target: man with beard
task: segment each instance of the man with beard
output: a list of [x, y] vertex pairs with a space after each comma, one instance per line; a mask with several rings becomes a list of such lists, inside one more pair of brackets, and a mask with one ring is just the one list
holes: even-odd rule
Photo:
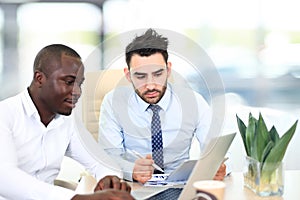
[[[71, 199], [75, 200], [86, 199], [109, 199], [113, 197], [117, 199], [133, 199], [130, 195], [131, 189], [127, 183], [120, 180], [117, 176], [119, 173], [97, 162], [86, 150], [81, 143], [78, 136], [78, 131], [73, 117], [71, 113], [81, 95], [81, 86], [84, 81], [84, 68], [80, 57], [76, 51], [64, 45], [58, 44], [54, 44], [44, 47], [37, 55], [34, 62], [33, 75], [33, 79], [29, 87], [18, 95], [9, 98], [0, 102], [0, 158], [1, 162], [0, 169], [0, 199], [33, 199], [38, 200]], [[60, 170], [62, 160], [64, 156], [68, 156], [76, 160], [80, 163], [92, 174], [100, 181], [95, 187], [93, 194], [82, 195], [78, 194], [71, 190], [53, 185], [54, 181]]]
[[[148, 29], [143, 35], [135, 37], [131, 43], [126, 47], [126, 60], [127, 66], [124, 71], [126, 77], [133, 87], [124, 86], [116, 88], [105, 96], [101, 105], [99, 123], [99, 132], [98, 141], [111, 156], [113, 156], [120, 165], [124, 173], [124, 178], [144, 183], [150, 179], [153, 173], [160, 173], [155, 168], [154, 172], [153, 163], [157, 164], [167, 174], [174, 170], [185, 160], [189, 159], [189, 152], [193, 137], [196, 136], [202, 147], [204, 146], [210, 124], [211, 113], [210, 108], [207, 103], [201, 95], [184, 87], [176, 86], [168, 82], [168, 78], [170, 77], [172, 64], [168, 60], [168, 39], [158, 34], [154, 29]], [[223, 180], [226, 172], [226, 166], [222, 164], [214, 179]], [[142, 159], [132, 155], [132, 150], [139, 153], [144, 156]]]

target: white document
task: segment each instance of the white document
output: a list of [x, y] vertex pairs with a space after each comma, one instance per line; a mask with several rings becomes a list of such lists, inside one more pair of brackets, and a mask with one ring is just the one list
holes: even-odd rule
[[189, 177], [197, 161], [198, 160], [188, 160], [184, 162], [178, 167], [178, 168], [171, 173], [169, 174], [153, 174], [151, 179], [143, 185], [148, 186], [164, 186], [181, 185], [185, 184]]

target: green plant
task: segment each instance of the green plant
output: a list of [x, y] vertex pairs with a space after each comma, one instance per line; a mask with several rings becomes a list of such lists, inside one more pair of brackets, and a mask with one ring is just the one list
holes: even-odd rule
[[[238, 128], [242, 138], [244, 146], [247, 156], [255, 160], [260, 164], [259, 169], [253, 164], [248, 166], [248, 174], [246, 175], [248, 179], [255, 176], [259, 173], [260, 178], [259, 183], [260, 184], [259, 189], [263, 185], [262, 189], [266, 184], [268, 188], [272, 183], [276, 182], [274, 173], [281, 163], [287, 149], [287, 147], [293, 136], [295, 132], [297, 126], [298, 120], [280, 137], [274, 125], [269, 131], [262, 116], [260, 112], [258, 120], [249, 112], [248, 127], [236, 114]], [[253, 179], [254, 183], [258, 181]]]
[[243, 141], [247, 156], [251, 157], [257, 160], [262, 163], [274, 163], [281, 162], [283, 158], [286, 151], [287, 147], [295, 132], [297, 125], [298, 119], [285, 134], [280, 137], [274, 125], [269, 131], [260, 112], [258, 121], [250, 112], [248, 122], [248, 127], [236, 114], [238, 127]]

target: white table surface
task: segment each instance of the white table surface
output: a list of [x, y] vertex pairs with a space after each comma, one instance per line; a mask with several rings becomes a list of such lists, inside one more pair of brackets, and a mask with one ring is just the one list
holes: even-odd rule
[[[224, 200], [299, 200], [300, 198], [300, 170], [286, 170], [284, 176], [285, 176], [284, 181], [284, 192], [283, 196], [260, 197], [253, 192], [251, 190], [244, 186], [243, 173], [241, 172], [233, 172], [230, 176], [225, 178], [224, 182], [226, 183], [225, 196]], [[132, 187], [132, 191], [140, 188], [143, 187], [141, 184], [135, 183], [130, 183]]]

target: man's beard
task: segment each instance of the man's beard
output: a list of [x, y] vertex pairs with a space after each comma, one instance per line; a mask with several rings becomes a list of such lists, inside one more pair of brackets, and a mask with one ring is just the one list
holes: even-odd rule
[[[139, 97], [147, 103], [151, 104], [155, 104], [159, 102], [165, 93], [166, 89], [166, 86], [163, 86], [162, 90], [152, 89], [154, 90], [149, 90], [145, 91], [142, 95], [138, 90], [138, 89], [135, 88], [135, 92], [137, 93]], [[151, 101], [151, 98], [147, 98], [144, 96], [148, 94], [149, 93], [150, 93], [153, 92], [157, 92], [160, 94], [156, 97], [152, 99], [155, 101]]]

